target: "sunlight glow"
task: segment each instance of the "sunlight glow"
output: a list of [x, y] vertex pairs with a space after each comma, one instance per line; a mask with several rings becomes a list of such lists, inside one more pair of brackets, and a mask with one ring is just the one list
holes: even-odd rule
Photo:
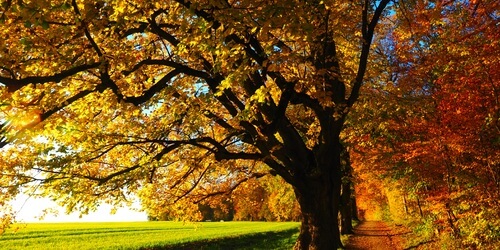
[[[130, 208], [125, 207], [119, 208], [115, 214], [111, 214], [112, 207], [109, 205], [103, 205], [96, 211], [80, 217], [78, 213], [65, 214], [64, 209], [49, 199], [45, 198], [29, 198], [28, 200], [26, 195], [21, 195], [12, 203], [14, 211], [18, 211], [16, 218], [18, 222], [114, 222], [137, 221], [147, 221], [147, 213], [136, 211], [140, 208], [140, 204], [134, 204], [134, 206]], [[44, 210], [50, 210], [51, 212], [42, 217]]]

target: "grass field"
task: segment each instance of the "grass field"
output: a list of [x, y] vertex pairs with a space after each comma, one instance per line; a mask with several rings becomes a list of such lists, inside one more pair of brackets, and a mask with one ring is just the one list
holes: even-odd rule
[[293, 222], [211, 222], [195, 223], [169, 222], [115, 222], [111, 223], [32, 223], [15, 225], [3, 235], [0, 236], [0, 249], [76, 249], [80, 250], [87, 249], [227, 249], [290, 249], [293, 245], [298, 234], [299, 223]]

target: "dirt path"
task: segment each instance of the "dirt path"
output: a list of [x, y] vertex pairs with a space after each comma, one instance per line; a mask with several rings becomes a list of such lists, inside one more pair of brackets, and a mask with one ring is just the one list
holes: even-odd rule
[[357, 250], [398, 250], [403, 249], [400, 244], [401, 240], [400, 236], [395, 233], [391, 229], [386, 223], [379, 221], [364, 221], [355, 228], [355, 234], [349, 238], [349, 242], [345, 245], [346, 249]]

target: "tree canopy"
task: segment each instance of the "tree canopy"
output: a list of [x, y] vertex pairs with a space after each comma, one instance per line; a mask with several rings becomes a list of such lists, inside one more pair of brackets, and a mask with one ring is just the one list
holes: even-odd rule
[[139, 197], [149, 211], [164, 212], [209, 203], [233, 191], [243, 193], [255, 179], [272, 180], [276, 175], [291, 186], [301, 210], [302, 225], [296, 249], [334, 249], [340, 246], [338, 214], [348, 202], [351, 177], [349, 162], [353, 164], [355, 178], [365, 180], [357, 190], [367, 190], [373, 185], [400, 190], [398, 194], [432, 202], [448, 218], [447, 224], [458, 236], [457, 214], [469, 215], [481, 210], [466, 207], [462, 202], [480, 192], [486, 218], [494, 218], [493, 205], [499, 193], [499, 63], [497, 53], [499, 46], [499, 7], [497, 1], [414, 1], [364, 0], [360, 1], [304, 0], [198, 0], [130, 1], [100, 0], [12, 1], [2, 1], [0, 13], [0, 33], [4, 40], [0, 47], [0, 171], [0, 203], [6, 221], [13, 216], [7, 211], [7, 202], [21, 192], [53, 198], [70, 211], [89, 212], [103, 201], [118, 206]]
[[208, 197], [229, 192], [251, 178], [261, 177], [270, 172], [279, 175], [294, 187], [304, 218], [297, 248], [334, 248], [341, 245], [336, 221], [340, 188], [340, 144], [338, 138], [349, 109], [357, 100], [367, 67], [370, 48], [377, 23], [385, 14], [389, 0], [353, 2], [347, 1], [193, 1], [177, 0], [156, 2], [142, 1], [112, 1], [61, 0], [57, 1], [3, 1], [1, 15], [3, 44], [0, 49], [2, 95], [2, 117], [8, 123], [6, 137], [11, 144], [3, 153], [2, 198], [12, 197], [23, 187], [31, 188], [34, 194], [52, 197], [71, 210], [89, 211], [99, 199], [114, 204], [127, 200], [138, 191], [155, 206], [163, 206], [185, 198], [199, 202]]

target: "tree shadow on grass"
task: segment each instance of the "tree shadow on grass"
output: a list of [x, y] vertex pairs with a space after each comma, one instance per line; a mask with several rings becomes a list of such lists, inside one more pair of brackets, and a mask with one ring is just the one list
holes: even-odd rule
[[216, 239], [206, 240], [173, 245], [148, 247], [149, 248], [141, 248], [141, 250], [215, 250], [229, 249], [233, 250], [237, 249], [239, 250], [262, 249], [292, 249], [300, 230], [298, 228], [277, 232], [269, 232], [246, 235], [242, 235], [233, 237], [227, 237]]

